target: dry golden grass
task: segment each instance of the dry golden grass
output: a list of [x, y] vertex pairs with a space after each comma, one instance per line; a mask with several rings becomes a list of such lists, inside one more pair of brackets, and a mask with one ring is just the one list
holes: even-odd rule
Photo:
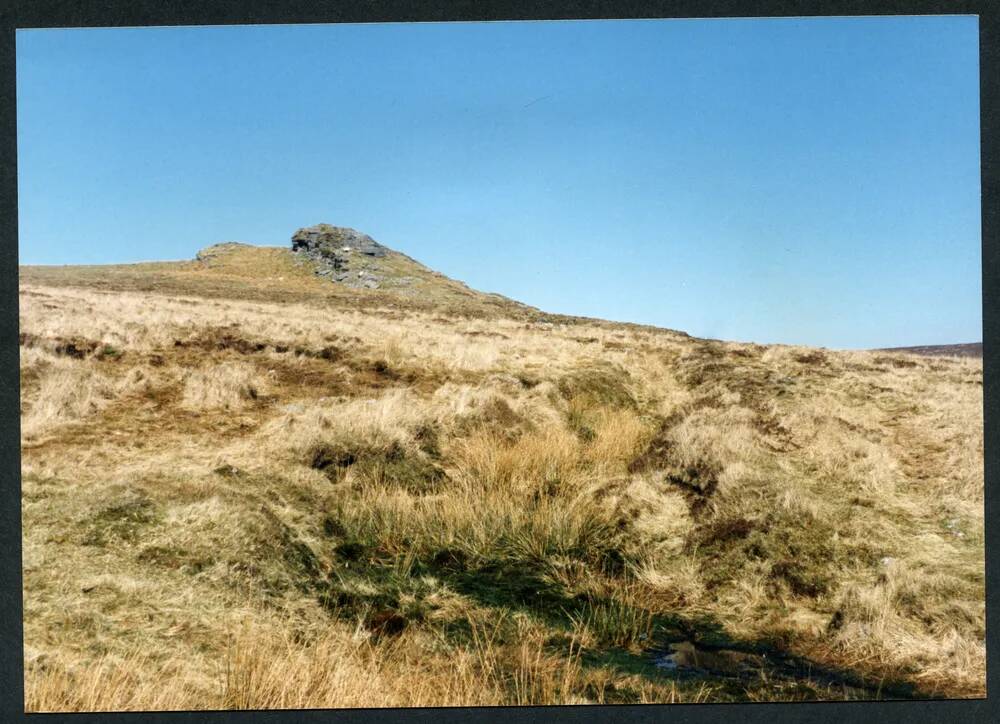
[[[29, 273], [21, 287], [22, 444], [26, 706], [31, 711], [469, 705], [981, 695], [985, 694], [982, 367], [978, 360], [707, 342], [672, 332], [576, 320], [454, 314], [373, 302], [317, 305], [291, 293], [279, 303], [227, 297], [223, 277], [250, 279], [260, 292], [312, 286], [291, 267], [261, 280], [250, 264], [218, 270], [148, 268], [119, 272], [124, 290], [93, 288], [96, 276]], [[684, 679], [652, 665], [656, 653], [679, 640], [795, 655], [823, 676], [789, 666], [734, 678], [716, 672]], [[183, 276], [187, 296], [137, 290]]]
[[194, 410], [239, 409], [258, 398], [261, 381], [254, 367], [248, 364], [228, 362], [213, 366], [207, 369], [196, 369], [185, 377], [182, 401], [182, 406]]

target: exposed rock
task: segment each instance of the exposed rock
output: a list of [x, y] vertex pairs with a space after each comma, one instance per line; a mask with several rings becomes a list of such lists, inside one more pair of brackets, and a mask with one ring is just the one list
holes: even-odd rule
[[292, 237], [292, 249], [331, 258], [340, 258], [355, 252], [373, 257], [382, 257], [387, 255], [389, 250], [368, 236], [350, 228], [333, 226], [326, 224], [320, 224], [298, 230]]
[[292, 252], [313, 262], [318, 275], [353, 288], [377, 289], [382, 281], [379, 276], [364, 268], [358, 269], [358, 265], [364, 265], [366, 261], [387, 256], [391, 250], [375, 241], [369, 236], [350, 228], [320, 224], [298, 230], [292, 237]]

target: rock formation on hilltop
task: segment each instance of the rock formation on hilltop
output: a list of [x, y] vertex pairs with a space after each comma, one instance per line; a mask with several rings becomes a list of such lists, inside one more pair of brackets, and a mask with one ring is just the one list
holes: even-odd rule
[[313, 226], [300, 229], [292, 236], [292, 251], [297, 255], [308, 259], [314, 263], [319, 275], [355, 288], [378, 288], [384, 279], [377, 268], [365, 261], [387, 257], [391, 250], [377, 242], [369, 236], [350, 228], [333, 226], [328, 224], [318, 224]]
[[[156, 277], [133, 265], [95, 267], [80, 271], [93, 286], [107, 286], [109, 274], [116, 274], [141, 288], [171, 289], [177, 294], [230, 294], [237, 298], [259, 298], [277, 300], [313, 298], [365, 306], [377, 303], [404, 306], [410, 309], [439, 309], [468, 315], [522, 317], [540, 315], [539, 310], [499, 295], [475, 290], [354, 229], [326, 224], [319, 224], [300, 229], [291, 235], [291, 243], [280, 246], [259, 246], [236, 242], [223, 242], [201, 249], [192, 262], [161, 262], [156, 265]], [[49, 272], [22, 267], [22, 273], [36, 278]]]
[[303, 251], [333, 258], [341, 255], [355, 252], [374, 257], [386, 256], [390, 251], [369, 236], [350, 228], [332, 226], [325, 223], [300, 229], [292, 236], [292, 251]]

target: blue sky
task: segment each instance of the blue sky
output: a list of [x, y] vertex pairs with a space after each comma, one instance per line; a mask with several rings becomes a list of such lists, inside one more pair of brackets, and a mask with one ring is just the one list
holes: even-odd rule
[[981, 340], [981, 244], [979, 174], [978, 29], [976, 17], [686, 20], [35, 30], [17, 31], [20, 264], [106, 263], [189, 258], [201, 247], [224, 240], [285, 246], [296, 228], [321, 222], [354, 227], [475, 288], [500, 293], [551, 311], [654, 324], [708, 337], [854, 348]]

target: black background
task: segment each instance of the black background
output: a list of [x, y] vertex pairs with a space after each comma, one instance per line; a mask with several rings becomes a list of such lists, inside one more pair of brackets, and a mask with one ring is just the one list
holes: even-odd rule
[[[97, 0], [82, 2], [0, 0], [0, 721], [167, 722], [427, 722], [481, 721], [637, 722], [785, 722], [1000, 722], [1000, 633], [997, 552], [1000, 548], [996, 480], [1000, 451], [997, 442], [998, 404], [996, 382], [999, 359], [994, 349], [1000, 318], [995, 308], [1000, 290], [1000, 245], [998, 241], [998, 106], [1000, 102], [1000, 3], [965, 1], [764, 0], [554, 1], [549, 2], [464, 0], [321, 2], [306, 0]], [[985, 445], [988, 691], [994, 695], [984, 700], [960, 701], [790, 703], [416, 709], [60, 714], [23, 714], [23, 693], [19, 410], [15, 34], [16, 28], [410, 21], [442, 21], [702, 17], [906, 15], [976, 14], [980, 20], [982, 239]]]

